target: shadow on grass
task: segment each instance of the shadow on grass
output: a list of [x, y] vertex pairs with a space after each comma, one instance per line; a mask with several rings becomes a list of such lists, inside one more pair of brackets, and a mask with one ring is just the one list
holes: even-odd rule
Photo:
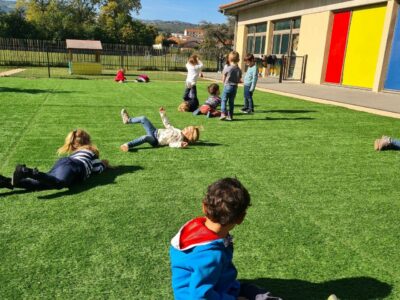
[[[239, 119], [235, 118], [234, 117], [233, 122], [237, 122], [256, 121], [308, 121], [315, 120], [315, 118], [307, 117], [295, 117], [297, 118], [280, 117], [274, 118], [270, 117], [266, 117], [264, 118], [253, 118]], [[224, 122], [228, 122], [230, 121], [226, 121]]]
[[334, 294], [342, 300], [350, 299], [355, 300], [382, 299], [390, 295], [393, 286], [370, 277], [355, 277], [353, 278], [346, 278], [319, 283], [314, 283], [306, 281], [293, 279], [260, 278], [252, 280], [245, 279], [239, 281], [245, 283], [251, 283], [264, 288], [269, 291], [275, 296], [280, 297], [285, 300], [295, 299], [298, 300], [327, 299], [330, 294]]
[[311, 110], [262, 110], [258, 112], [269, 113], [285, 113], [289, 114], [306, 113], [312, 113], [317, 112], [319, 111]]
[[195, 143], [190, 145], [192, 147], [212, 147], [221, 146], [224, 144], [210, 142], [204, 141], [199, 141]]
[[0, 92], [19, 93], [35, 94], [48, 93], [73, 93], [70, 91], [58, 91], [39, 89], [30, 89], [18, 88], [0, 87]]
[[55, 199], [61, 197], [73, 195], [81, 193], [89, 190], [96, 187], [105, 185], [114, 184], [117, 177], [128, 173], [132, 173], [144, 169], [139, 166], [117, 166], [112, 169], [107, 169], [104, 173], [91, 177], [86, 181], [82, 184], [73, 186], [67, 190], [65, 190], [48, 195], [44, 196], [39, 196], [38, 199], [48, 200]]

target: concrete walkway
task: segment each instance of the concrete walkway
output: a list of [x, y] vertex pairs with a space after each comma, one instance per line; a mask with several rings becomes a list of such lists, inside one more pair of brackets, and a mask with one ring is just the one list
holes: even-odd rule
[[[309, 101], [345, 107], [350, 109], [372, 113], [396, 118], [400, 118], [400, 93], [385, 93], [387, 92], [376, 93], [366, 90], [329, 85], [320, 85], [304, 84], [297, 82], [286, 81], [280, 84], [276, 78], [260, 78], [256, 89], [281, 95], [293, 97]], [[205, 79], [221, 81], [221, 74], [215, 73], [204, 73]]]
[[25, 71], [25, 69], [11, 69], [13, 70], [9, 70], [4, 72], [0, 72], [0, 77], [5, 77], [18, 73]]

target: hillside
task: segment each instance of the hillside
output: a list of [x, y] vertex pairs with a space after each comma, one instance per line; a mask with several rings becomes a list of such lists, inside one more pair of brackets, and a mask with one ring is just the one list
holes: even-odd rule
[[191, 28], [198, 27], [198, 24], [188, 23], [189, 22], [176, 21], [172, 21], [152, 20], [140, 20], [143, 22], [147, 24], [151, 24], [158, 28], [159, 31], [164, 32], [174, 33], [177, 32], [183, 33], [183, 31], [187, 28]]
[[8, 12], [14, 9], [15, 7], [15, 1], [10, 1], [0, 0], [0, 11], [4, 12]]

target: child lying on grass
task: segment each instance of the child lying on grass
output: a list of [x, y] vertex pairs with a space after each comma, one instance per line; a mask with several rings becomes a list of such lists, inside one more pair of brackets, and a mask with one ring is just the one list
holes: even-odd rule
[[144, 116], [131, 118], [125, 108], [121, 112], [122, 122], [125, 124], [132, 124], [141, 123], [145, 130], [146, 134], [120, 146], [121, 151], [127, 152], [135, 147], [147, 142], [154, 147], [168, 145], [174, 148], [183, 148], [187, 147], [189, 143], [195, 143], [199, 138], [199, 127], [195, 126], [190, 126], [186, 127], [182, 130], [176, 128], [171, 125], [166, 115], [165, 109], [162, 106], [159, 111], [165, 129], [158, 129]]
[[9, 189], [20, 188], [28, 190], [40, 190], [68, 188], [75, 184], [80, 184], [94, 173], [100, 173], [110, 167], [108, 161], [99, 159], [99, 152], [96, 146], [91, 143], [90, 135], [85, 131], [80, 128], [70, 132], [65, 139], [64, 145], [58, 149], [58, 154], [71, 154], [58, 160], [49, 172], [44, 173], [35, 168], [33, 169], [26, 167], [26, 165], [17, 165], [11, 179], [0, 175], [0, 188], [7, 188]]
[[376, 151], [391, 150], [400, 150], [400, 140], [396, 139], [387, 136], [383, 136], [379, 139], [376, 139], [374, 143], [374, 148]]

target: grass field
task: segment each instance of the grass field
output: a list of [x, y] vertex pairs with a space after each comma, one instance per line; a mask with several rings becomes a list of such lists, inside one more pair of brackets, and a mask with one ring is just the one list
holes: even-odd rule
[[[159, 81], [148, 84], [116, 84], [110, 80], [83, 80], [0, 78], [0, 174], [11, 175], [17, 162], [48, 170], [57, 158], [55, 153], [69, 130], [79, 127], [87, 129], [100, 149], [102, 158], [109, 159], [116, 169], [92, 178], [82, 186], [69, 190], [28, 193], [0, 190], [0, 299], [32, 298], [37, 299], [172, 299], [168, 252], [170, 239], [185, 221], [201, 214], [200, 202], [208, 184], [221, 177], [237, 176], [251, 192], [252, 203], [244, 223], [234, 229], [235, 243], [234, 259], [241, 280], [256, 282], [285, 299], [324, 299], [333, 292], [342, 299], [400, 299], [399, 167], [400, 157], [396, 152], [373, 152], [373, 139], [383, 134], [398, 136], [399, 120], [259, 92], [255, 93], [256, 115], [238, 115], [233, 123], [176, 112], [184, 84]], [[165, 106], [172, 124], [179, 128], [191, 124], [204, 126], [200, 143], [187, 149], [151, 148], [145, 145], [135, 152], [120, 153], [118, 146], [144, 132], [139, 126], [123, 125], [119, 115], [120, 109], [125, 106], [131, 114], [148, 115], [157, 127], [161, 125], [157, 110], [160, 105]], [[206, 83], [199, 83], [199, 98], [204, 100]], [[242, 104], [240, 95], [236, 104]]]

